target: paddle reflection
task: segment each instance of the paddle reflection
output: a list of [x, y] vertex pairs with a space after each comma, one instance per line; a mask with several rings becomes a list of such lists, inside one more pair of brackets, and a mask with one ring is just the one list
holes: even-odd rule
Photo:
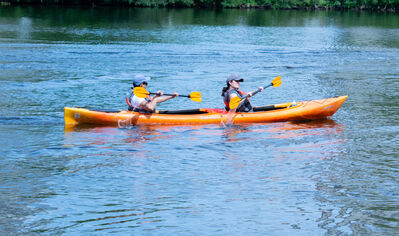
[[225, 126], [224, 128], [222, 137], [227, 141], [225, 142], [236, 142], [244, 139], [246, 137], [237, 137], [241, 134], [243, 134], [251, 132], [250, 128], [249, 130], [249, 125], [233, 125], [229, 126]]

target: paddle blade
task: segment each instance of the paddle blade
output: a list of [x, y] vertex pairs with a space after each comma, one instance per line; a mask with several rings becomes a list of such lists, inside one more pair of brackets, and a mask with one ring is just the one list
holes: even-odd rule
[[193, 101], [197, 102], [201, 102], [202, 100], [202, 96], [200, 92], [193, 92], [189, 94], [189, 98]]
[[272, 81], [273, 87], [278, 87], [282, 84], [281, 77], [282, 76], [279, 76], [277, 77]]
[[235, 97], [231, 98], [231, 99], [229, 103], [229, 107], [232, 111], [232, 109], [236, 109], [239, 105], [241, 100], [239, 97]]
[[141, 87], [136, 87], [133, 89], [133, 93], [138, 97], [141, 98], [145, 98], [150, 94], [145, 88]]

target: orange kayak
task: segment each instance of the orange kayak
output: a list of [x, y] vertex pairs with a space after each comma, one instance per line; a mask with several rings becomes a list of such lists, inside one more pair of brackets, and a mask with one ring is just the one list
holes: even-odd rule
[[349, 96], [340, 96], [338, 97], [309, 101], [305, 101], [294, 103], [287, 103], [264, 106], [254, 108], [254, 112], [242, 113], [229, 113], [221, 109], [212, 109], [206, 108], [185, 110], [167, 111], [160, 110], [155, 113], [141, 113], [130, 111], [98, 111], [81, 108], [76, 108], [64, 107], [64, 119], [66, 125], [90, 124], [99, 125], [125, 126], [130, 125], [178, 125], [201, 124], [219, 124], [229, 118], [233, 117], [233, 124], [257, 123], [278, 122], [285, 121], [306, 120], [323, 119], [332, 116], [341, 106]]

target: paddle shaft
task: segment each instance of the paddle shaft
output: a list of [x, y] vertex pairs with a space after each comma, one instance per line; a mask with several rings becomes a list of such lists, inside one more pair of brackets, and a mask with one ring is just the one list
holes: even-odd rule
[[[252, 93], [252, 97], [253, 96], [258, 93], [261, 92], [261, 89], [259, 89], [255, 91]], [[270, 83], [270, 84], [264, 87], [263, 89], [265, 89], [271, 86], [273, 86], [273, 83]], [[247, 95], [242, 98], [243, 99], [247, 98], [250, 96], [248, 95]]]
[[[190, 98], [192, 96], [188, 95], [179, 95], [179, 97], [186, 97]], [[162, 94], [165, 96], [175, 96], [175, 94]], [[159, 93], [151, 93], [149, 94], [155, 95], [159, 95]]]

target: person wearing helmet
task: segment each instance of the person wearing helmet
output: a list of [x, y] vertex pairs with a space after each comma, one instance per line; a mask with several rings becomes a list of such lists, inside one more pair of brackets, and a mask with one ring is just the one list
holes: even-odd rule
[[[170, 96], [163, 96], [163, 93], [160, 91], [156, 92], [158, 93], [152, 97], [148, 95], [146, 98], [141, 98], [135, 95], [132, 90], [131, 94], [126, 98], [126, 102], [128, 103], [128, 110], [131, 111], [139, 112], [144, 113], [151, 113], [155, 112], [155, 109], [157, 105], [158, 104], [168, 100], [176, 97], [180, 95], [179, 94], [175, 92], [174, 95]], [[133, 79], [133, 85], [132, 89], [136, 87], [141, 87], [146, 88], [150, 79], [150, 77], [146, 77], [143, 75], [136, 75]]]
[[[231, 99], [235, 97], [238, 97], [242, 99], [244, 96], [249, 95], [249, 97], [251, 97], [253, 92], [247, 93], [243, 92], [240, 88], [240, 82], [244, 82], [244, 79], [239, 77], [237, 74], [233, 74], [229, 76], [228, 76], [226, 80], [226, 84], [227, 86], [223, 88], [222, 93], [223, 100], [225, 104], [225, 108], [227, 112], [228, 111], [230, 110], [229, 104]], [[249, 112], [253, 111], [253, 108], [248, 98], [247, 98], [237, 107], [236, 111], [239, 112]], [[263, 90], [263, 87], [259, 87], [259, 89]]]

